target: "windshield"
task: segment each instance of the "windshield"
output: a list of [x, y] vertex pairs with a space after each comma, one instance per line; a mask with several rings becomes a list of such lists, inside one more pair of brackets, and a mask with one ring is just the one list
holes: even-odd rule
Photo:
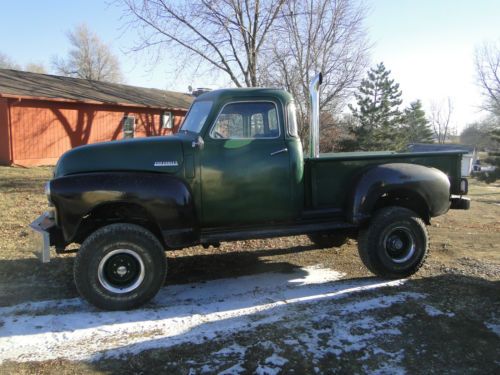
[[199, 133], [205, 122], [210, 112], [213, 103], [210, 101], [195, 101], [191, 107], [184, 121], [180, 130], [183, 131], [187, 131], [197, 133]]

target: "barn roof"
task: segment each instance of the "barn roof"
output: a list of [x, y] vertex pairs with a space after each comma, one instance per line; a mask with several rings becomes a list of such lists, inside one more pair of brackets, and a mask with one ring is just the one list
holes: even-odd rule
[[125, 105], [169, 109], [188, 109], [194, 99], [191, 95], [178, 92], [132, 86], [127, 85], [59, 76], [6, 69], [0, 69], [0, 96], [13, 97], [24, 97], [96, 103]]

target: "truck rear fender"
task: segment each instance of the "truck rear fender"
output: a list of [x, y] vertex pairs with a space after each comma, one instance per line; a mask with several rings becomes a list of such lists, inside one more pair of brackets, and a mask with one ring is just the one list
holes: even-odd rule
[[450, 204], [450, 183], [448, 177], [441, 171], [437, 169], [420, 165], [403, 163], [390, 163], [370, 167], [364, 170], [354, 178], [352, 183], [353, 189], [349, 199], [346, 212], [348, 220], [355, 224], [360, 224], [367, 220], [376, 209], [391, 205], [398, 205], [411, 209], [421, 216], [423, 220], [429, 223], [431, 217], [437, 216], [447, 212]]
[[192, 194], [188, 185], [179, 178], [167, 174], [136, 172], [105, 172], [71, 175], [58, 178], [51, 181], [51, 198], [57, 210], [57, 221], [60, 225], [66, 243], [75, 242], [80, 242], [92, 231], [105, 224], [115, 222], [131, 222], [145, 226], [153, 232], [168, 247], [177, 247], [183, 241], [192, 242], [197, 238], [197, 222]]

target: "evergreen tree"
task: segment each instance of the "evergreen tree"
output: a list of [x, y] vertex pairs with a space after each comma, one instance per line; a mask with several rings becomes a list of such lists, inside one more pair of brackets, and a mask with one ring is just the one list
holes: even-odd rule
[[402, 137], [406, 143], [433, 143], [434, 138], [434, 134], [429, 122], [426, 118], [426, 114], [422, 107], [420, 100], [418, 100], [411, 103], [404, 111], [402, 119], [402, 125], [401, 129], [402, 133]]
[[402, 117], [399, 107], [402, 102], [401, 98], [402, 94], [398, 84], [392, 79], [390, 79], [390, 71], [386, 69], [383, 63], [379, 63], [376, 68], [371, 68], [368, 72], [367, 78], [363, 79], [357, 93], [355, 95], [357, 107], [349, 106], [354, 116], [358, 121], [358, 125], [352, 129], [354, 135], [356, 140], [356, 148], [363, 150], [379, 150], [400, 148], [404, 142], [401, 136], [400, 127]]

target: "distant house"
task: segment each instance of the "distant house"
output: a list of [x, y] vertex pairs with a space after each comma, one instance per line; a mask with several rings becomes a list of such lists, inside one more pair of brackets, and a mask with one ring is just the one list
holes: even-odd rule
[[54, 164], [62, 153], [76, 146], [92, 143], [134, 137], [166, 135], [176, 131], [194, 98], [189, 94], [72, 78], [4, 69], [0, 69], [0, 164], [8, 165], [15, 164], [29, 166]]
[[447, 144], [436, 144], [416, 143], [408, 144], [407, 149], [410, 152], [425, 152], [448, 151], [465, 151], [469, 154], [474, 155], [476, 151], [474, 146], [467, 145], [446, 143]]

